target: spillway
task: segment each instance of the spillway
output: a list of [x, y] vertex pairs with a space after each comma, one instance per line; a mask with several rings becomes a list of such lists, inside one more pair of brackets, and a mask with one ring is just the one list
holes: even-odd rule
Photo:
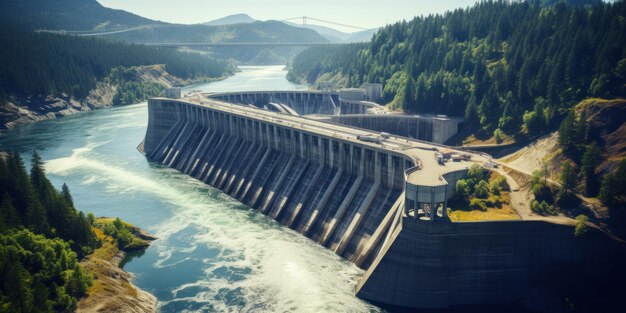
[[471, 163], [488, 161], [488, 156], [473, 154], [470, 161], [451, 162], [442, 167], [434, 157], [438, 146], [396, 137], [374, 142], [359, 140], [364, 136], [377, 135], [369, 131], [326, 123], [283, 112], [275, 112], [198, 97], [183, 99], [154, 98], [148, 101], [149, 121], [146, 136], [140, 147], [149, 160], [177, 169], [222, 191], [286, 226], [295, 230], [367, 271], [355, 289], [357, 296], [376, 303], [415, 308], [442, 308], [459, 305], [520, 302], [527, 294], [546, 287], [540, 278], [552, 267], [562, 264], [578, 264], [585, 270], [609, 269], [614, 260], [626, 260], [623, 250], [617, 250], [598, 232], [592, 231], [583, 238], [574, 238], [572, 225], [559, 225], [543, 221], [503, 221], [468, 223], [452, 223], [447, 217], [447, 201], [454, 193], [456, 181], [464, 177]]
[[[360, 251], [368, 251], [360, 258], [364, 260], [370, 259], [369, 253], [374, 253], [380, 249], [381, 241], [369, 242], [376, 228], [370, 225], [380, 225], [382, 220], [402, 194], [403, 182], [400, 173], [415, 165], [413, 160], [397, 153], [391, 153], [380, 148], [340, 139], [330, 134], [322, 134], [312, 129], [295, 129], [287, 124], [270, 121], [259, 117], [237, 114], [176, 102], [154, 100], [150, 101], [150, 121], [144, 147], [147, 156], [150, 160], [175, 168], [227, 193], [231, 196], [290, 227], [350, 260], [355, 262]], [[387, 201], [374, 201], [375, 198], [386, 198], [391, 190], [394, 196]], [[363, 219], [363, 212], [368, 212], [369, 219]], [[366, 222], [370, 227], [363, 227]]]

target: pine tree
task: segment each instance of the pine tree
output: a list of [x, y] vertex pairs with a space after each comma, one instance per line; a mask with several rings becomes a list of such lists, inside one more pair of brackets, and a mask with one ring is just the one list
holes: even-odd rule
[[41, 204], [48, 207], [52, 205], [53, 199], [55, 192], [54, 188], [51, 183], [46, 177], [43, 162], [40, 156], [37, 151], [33, 151], [31, 161], [31, 166], [30, 179], [35, 192], [37, 195]]
[[415, 88], [413, 80], [410, 76], [407, 79], [403, 96], [403, 106], [409, 111], [414, 112], [416, 111], [415, 100], [415, 92], [414, 88]]
[[585, 195], [590, 197], [597, 195], [598, 189], [598, 180], [597, 176], [595, 172], [596, 167], [601, 163], [602, 153], [594, 141], [591, 145], [587, 145], [583, 156], [582, 161], [581, 169], [584, 180], [584, 187]]
[[617, 170], [612, 174], [605, 174], [601, 187], [599, 197], [602, 202], [612, 207], [623, 207], [626, 203], [626, 159], [623, 159], [619, 164]]
[[571, 151], [576, 143], [575, 135], [574, 120], [575, 122], [574, 110], [570, 110], [570, 111], [566, 117], [562, 122], [559, 129], [559, 146], [563, 147], [564, 151]]
[[0, 205], [0, 219], [6, 228], [11, 228], [21, 226], [21, 222], [20, 218], [11, 201], [11, 198], [9, 194], [5, 192], [2, 198], [2, 201]]
[[7, 189], [9, 182], [9, 174], [7, 166], [5, 160], [0, 155], [0, 195], [3, 194], [8, 191]]
[[563, 189], [566, 193], [570, 193], [573, 189], [575, 187], [576, 181], [576, 174], [574, 171], [574, 169], [570, 163], [571, 162], [564, 162], [561, 167], [561, 178], [560, 176], [561, 184]]
[[470, 100], [467, 106], [466, 105], [465, 116], [465, 122], [464, 122], [466, 127], [471, 130], [474, 129], [480, 125], [480, 123], [476, 106], [476, 100], [475, 95], [476, 94], [472, 93]]
[[20, 156], [17, 152], [11, 152], [7, 161], [7, 167], [10, 174], [8, 178], [7, 190], [13, 199], [12, 203], [20, 216], [23, 220], [25, 218], [28, 206], [34, 201], [36, 200], [34, 194], [31, 182]]
[[72, 207], [74, 207], [74, 203], [68, 186], [64, 183], [62, 187], [62, 189], [61, 193], [64, 200]]
[[50, 226], [48, 223], [46, 212], [44, 207], [37, 201], [33, 201], [28, 207], [25, 221], [27, 222], [24, 224], [34, 232], [40, 234], [50, 234]]

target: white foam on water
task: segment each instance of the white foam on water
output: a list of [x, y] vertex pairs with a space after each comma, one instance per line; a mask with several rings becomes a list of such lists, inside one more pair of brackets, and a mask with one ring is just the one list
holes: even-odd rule
[[[152, 266], [156, 269], [174, 269], [170, 273], [176, 273], [177, 268], [182, 271], [192, 257], [202, 268], [195, 281], [185, 281], [170, 289], [173, 300], [159, 302], [159, 307], [166, 309], [168, 305], [184, 302], [182, 306], [197, 304], [194, 308], [227, 312], [365, 312], [379, 310], [354, 297], [354, 288], [363, 271], [333, 253], [292, 230], [281, 226], [224, 194], [208, 188], [205, 184], [168, 168], [135, 168], [132, 162], [119, 161], [104, 152], [93, 150], [107, 142], [98, 142], [74, 149], [69, 156], [50, 160], [44, 164], [48, 173], [63, 176], [76, 175], [82, 183], [103, 185], [102, 191], [122, 198], [131, 193], [145, 195], [171, 209], [171, 216], [159, 224], [148, 229], [159, 238], [151, 247], [159, 257]], [[106, 132], [145, 126], [143, 103], [110, 111], [111, 115], [96, 116], [100, 121], [87, 130], [87, 142], [107, 138]], [[206, 85], [208, 89], [223, 91], [243, 88], [239, 83], [245, 84], [251, 80], [263, 81], [272, 74], [284, 77], [284, 65], [268, 67], [242, 67], [243, 72], [233, 77], [230, 83], [224, 81]], [[206, 246], [218, 255], [204, 255], [197, 251]], [[263, 88], [263, 84], [251, 84], [253, 88]]]
[[[73, 150], [70, 156], [51, 160], [46, 163], [46, 170], [50, 173], [62, 176], [80, 171], [88, 182], [94, 176], [99, 177], [109, 193], [121, 194], [135, 192], [146, 194], [173, 207], [171, 217], [150, 229], [160, 239], [153, 244], [160, 258], [153, 266], [157, 268], [181, 266], [189, 258], [173, 259], [173, 257], [191, 253], [201, 244], [219, 251], [218, 256], [202, 260], [204, 276], [198, 277], [196, 282], [183, 284], [171, 291], [174, 297], [181, 290], [194, 286], [203, 288], [193, 296], [184, 297], [160, 303], [160, 308], [174, 301], [183, 301], [204, 304], [208, 308], [227, 312], [232, 311], [265, 312], [270, 311], [293, 312], [358, 312], [375, 310], [375, 308], [356, 298], [353, 293], [355, 284], [362, 274], [362, 270], [292, 230], [278, 225], [264, 216], [249, 209], [243, 209], [240, 203], [221, 193], [197, 191], [207, 188], [204, 184], [170, 169], [156, 168], [148, 176], [110, 161], [98, 159], [90, 153], [101, 144], [92, 144]], [[182, 245], [168, 243], [168, 239], [180, 232], [189, 229], [195, 230], [195, 234], [185, 238]], [[234, 303], [225, 297], [226, 292], [243, 299]], [[218, 275], [216, 269], [234, 271], [230, 276]], [[234, 280], [232, 274], [240, 278]]]

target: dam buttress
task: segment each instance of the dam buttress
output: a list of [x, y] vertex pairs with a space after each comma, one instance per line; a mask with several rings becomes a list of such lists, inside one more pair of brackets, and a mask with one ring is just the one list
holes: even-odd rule
[[[572, 225], [558, 225], [543, 221], [513, 221], [454, 223], [447, 218], [447, 200], [454, 195], [456, 181], [464, 177], [470, 164], [490, 162], [489, 156], [459, 151], [468, 155], [468, 159], [441, 165], [435, 156], [441, 146], [397, 136], [378, 137], [376, 132], [305, 118], [285, 111], [274, 112], [240, 104], [231, 104], [195, 95], [184, 99], [153, 98], [148, 101], [149, 119], [147, 133], [140, 147], [149, 160], [174, 168], [222, 191], [286, 226], [299, 232], [367, 271], [356, 287], [357, 297], [378, 303], [411, 308], [442, 308], [459, 305], [520, 302], [534, 288], [541, 288], [540, 279], [549, 267], [559, 263], [594, 264], [594, 269], [608, 268], [607, 259], [598, 258], [599, 251], [613, 258], [624, 258], [623, 250], [606, 252], [607, 240], [598, 232], [590, 232], [584, 239], [574, 238]], [[335, 103], [314, 97], [323, 107]]]

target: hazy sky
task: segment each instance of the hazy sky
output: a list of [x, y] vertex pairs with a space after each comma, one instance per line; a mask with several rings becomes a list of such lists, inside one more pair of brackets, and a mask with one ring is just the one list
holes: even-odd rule
[[[460, 7], [466, 7], [473, 4], [478, 0], [437, 0], [433, 1], [413, 0], [279, 0], [97, 0], [104, 6], [117, 9], [122, 9], [149, 18], [168, 22], [189, 24], [205, 22], [232, 14], [245, 13], [256, 19], [263, 20], [280, 20], [304, 15], [320, 19], [367, 28], [372, 28], [395, 22], [404, 19], [410, 19], [417, 15], [442, 12]], [[357, 31], [353, 29], [332, 26], [343, 31]], [[309, 21], [309, 23], [330, 26], [320, 23]]]

